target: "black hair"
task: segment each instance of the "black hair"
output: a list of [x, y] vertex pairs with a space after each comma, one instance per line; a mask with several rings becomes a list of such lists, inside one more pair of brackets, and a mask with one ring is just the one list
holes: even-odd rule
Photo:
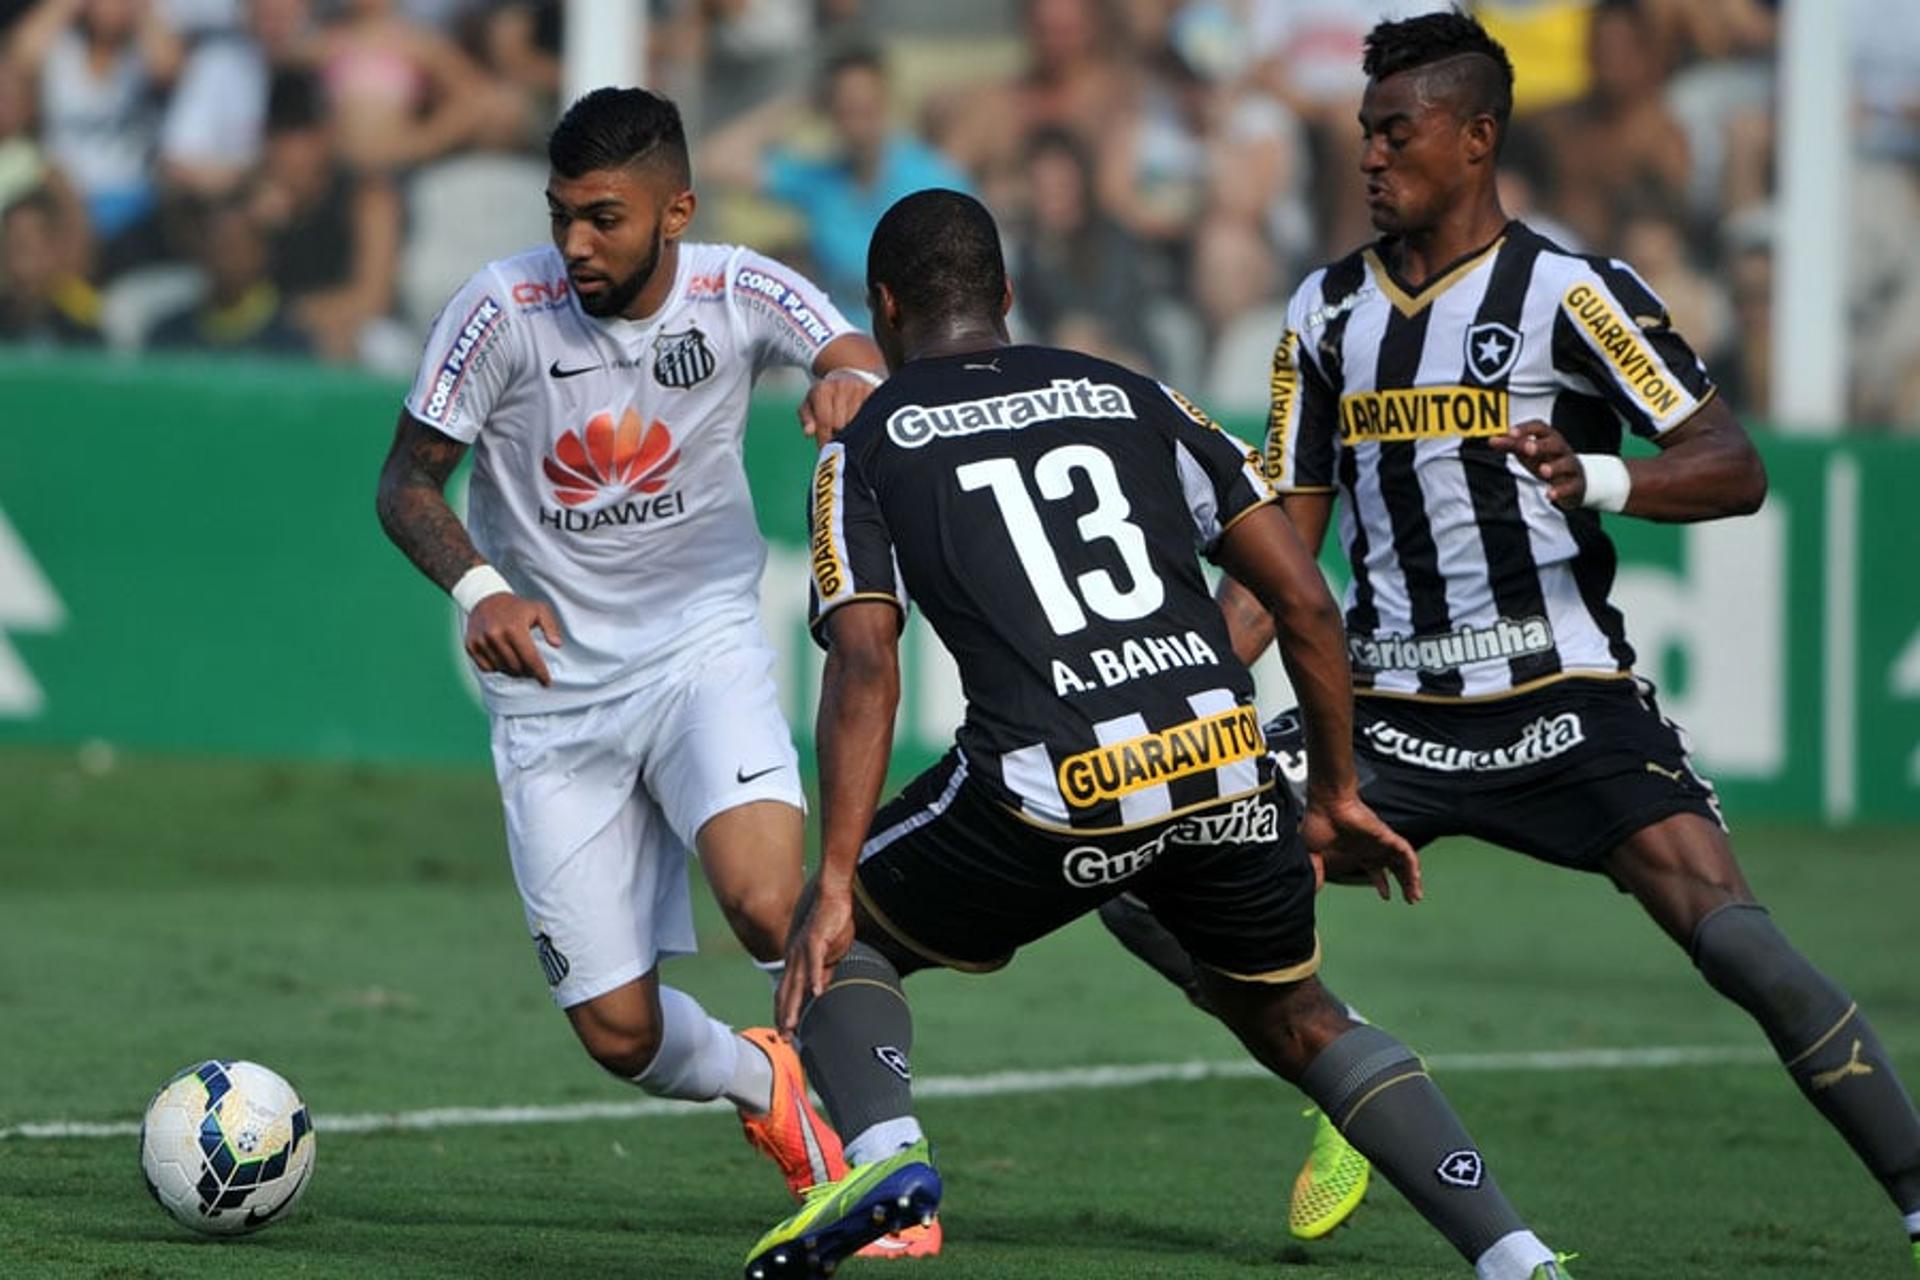
[[931, 188], [905, 196], [888, 208], [871, 236], [867, 271], [869, 287], [886, 284], [904, 312], [920, 317], [966, 317], [980, 311], [998, 318], [1006, 287], [1006, 273], [998, 230], [991, 213], [974, 197], [951, 189]]
[[1504, 143], [1512, 111], [1514, 68], [1506, 51], [1475, 18], [1457, 9], [1379, 23], [1366, 35], [1363, 68], [1369, 80], [1378, 81], [1402, 72], [1449, 63], [1444, 72], [1444, 87], [1467, 116], [1489, 114], [1496, 121], [1499, 143]]
[[637, 164], [659, 164], [683, 187], [691, 186], [691, 167], [685, 133], [679, 111], [671, 100], [645, 89], [604, 87], [592, 91], [572, 103], [550, 134], [547, 149], [551, 169], [564, 178], [577, 178], [591, 172]]

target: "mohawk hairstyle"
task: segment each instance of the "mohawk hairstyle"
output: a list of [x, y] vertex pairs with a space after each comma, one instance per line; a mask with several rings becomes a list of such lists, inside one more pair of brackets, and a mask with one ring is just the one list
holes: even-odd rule
[[605, 87], [590, 92], [572, 103], [551, 133], [547, 148], [550, 167], [563, 178], [577, 178], [594, 171], [642, 163], [660, 165], [684, 187], [691, 185], [691, 168], [684, 128], [677, 107], [668, 99], [645, 89]]
[[1366, 37], [1362, 69], [1370, 80], [1377, 81], [1402, 72], [1449, 63], [1435, 73], [1438, 85], [1450, 94], [1465, 115], [1489, 114], [1496, 120], [1499, 143], [1504, 144], [1512, 111], [1514, 68], [1506, 51], [1475, 18], [1457, 9], [1376, 24]]
[[957, 191], [937, 187], [913, 193], [896, 202], [881, 219], [871, 238], [867, 271], [869, 287], [885, 283], [905, 310], [919, 316], [964, 316], [978, 310], [997, 316], [1006, 286], [1006, 274], [998, 230], [990, 212], [975, 198]]

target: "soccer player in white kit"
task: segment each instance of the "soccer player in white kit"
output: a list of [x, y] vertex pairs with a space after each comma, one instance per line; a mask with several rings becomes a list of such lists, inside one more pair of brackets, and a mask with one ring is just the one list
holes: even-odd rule
[[[801, 879], [803, 798], [791, 736], [780, 710], [756, 603], [765, 555], [741, 458], [752, 381], [770, 365], [801, 365], [818, 377], [801, 412], [807, 429], [826, 439], [850, 418], [885, 367], [876, 348], [798, 273], [742, 247], [681, 242], [696, 205], [681, 120], [670, 101], [641, 89], [600, 89], [575, 102], [550, 136], [552, 244], [487, 264], [462, 287], [437, 318], [380, 480], [378, 511], [390, 538], [465, 610], [465, 648], [481, 673], [514, 873], [544, 976], [588, 1053], [609, 1071], [660, 1097], [734, 1101], [750, 1139], [778, 1162], [794, 1192], [844, 1172], [837, 1136], [811, 1109], [794, 1050], [764, 1028], [735, 1033], [656, 975], [660, 958], [695, 951], [686, 852], [694, 849], [730, 926], [756, 961], [776, 977]], [[446, 502], [443, 485], [470, 446], [475, 455], [465, 527]]]

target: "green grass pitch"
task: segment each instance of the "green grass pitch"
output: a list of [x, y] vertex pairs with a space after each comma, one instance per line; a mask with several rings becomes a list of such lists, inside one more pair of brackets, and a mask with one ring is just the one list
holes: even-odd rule
[[[137, 758], [84, 770], [73, 753], [7, 751], [0, 766], [0, 1130], [45, 1120], [131, 1121], [171, 1071], [206, 1056], [254, 1057], [291, 1077], [320, 1119], [317, 1173], [298, 1213], [255, 1238], [207, 1243], [178, 1230], [144, 1195], [132, 1138], [0, 1138], [0, 1276], [194, 1276], [721, 1277], [737, 1275], [744, 1249], [787, 1208], [783, 1188], [724, 1113], [329, 1135], [328, 1115], [638, 1100], [581, 1055], [547, 997], [508, 877], [491, 780], [482, 774]], [[1284, 1239], [1284, 1195], [1308, 1134], [1297, 1093], [1275, 1081], [1235, 1078], [924, 1101], [947, 1181], [947, 1255], [933, 1263], [848, 1263], [846, 1277], [1318, 1277], [1381, 1280], [1469, 1274], [1390, 1189], [1378, 1188], [1351, 1227], [1311, 1247]], [[1746, 1060], [1729, 1065], [1607, 1070], [1463, 1069], [1438, 1073], [1506, 1188], [1550, 1243], [1580, 1251], [1579, 1277], [1890, 1277], [1914, 1273], [1891, 1206], [1775, 1066]], [[1679, 952], [1607, 885], [1462, 842], [1428, 851], [1428, 903], [1412, 908], [1342, 889], [1320, 900], [1329, 984], [1418, 1048], [1437, 1055], [1660, 1046], [1763, 1047], [1758, 1031], [1705, 990]], [[990, 977], [918, 976], [915, 1074], [923, 1079], [1092, 1065], [1238, 1059], [1231, 1040], [1084, 921]], [[1920, 1080], [1916, 832], [1736, 831], [1751, 877], [1790, 935], [1861, 1000], [1910, 1074]], [[768, 991], [702, 901], [702, 954], [667, 971], [720, 1016], [743, 1024], [767, 1017]]]

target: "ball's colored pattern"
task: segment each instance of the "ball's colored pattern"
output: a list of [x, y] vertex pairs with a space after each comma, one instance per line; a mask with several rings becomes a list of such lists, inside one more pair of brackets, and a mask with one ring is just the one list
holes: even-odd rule
[[190, 1228], [210, 1234], [236, 1234], [259, 1229], [292, 1207], [310, 1178], [316, 1142], [307, 1109], [289, 1083], [271, 1070], [247, 1061], [209, 1060], [180, 1072], [160, 1090], [148, 1107], [141, 1135], [141, 1161], [148, 1189], [173, 1218]]

